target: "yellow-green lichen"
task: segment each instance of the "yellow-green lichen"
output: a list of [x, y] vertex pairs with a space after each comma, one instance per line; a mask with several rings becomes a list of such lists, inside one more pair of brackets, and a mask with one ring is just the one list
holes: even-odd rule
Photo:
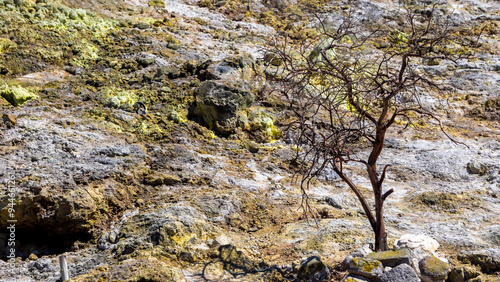
[[80, 37], [81, 33], [86, 32], [91, 33], [92, 36], [101, 38], [106, 36], [108, 32], [117, 26], [117, 22], [110, 19], [105, 19], [98, 16], [93, 12], [88, 11], [81, 9], [73, 9], [63, 5], [47, 4], [37, 4], [38, 13], [37, 16], [39, 20], [35, 24], [42, 29], [46, 29], [71, 32], [72, 33], [67, 35], [76, 38]]
[[469, 193], [465, 194], [457, 194], [437, 192], [420, 193], [412, 199], [410, 200], [415, 203], [424, 205], [433, 209], [444, 212], [453, 213], [458, 213], [462, 212], [465, 208], [471, 209], [476, 208], [480, 206], [481, 202], [477, 197], [475, 197]]
[[432, 255], [425, 259], [423, 266], [424, 266], [422, 270], [423, 270], [427, 273], [447, 273], [449, 269], [449, 265], [438, 258]]
[[137, 128], [136, 132], [139, 134], [145, 135], [148, 136], [157, 132], [161, 132], [161, 128], [157, 125], [155, 124], [151, 124], [147, 122], [141, 122]]
[[148, 3], [148, 4], [150, 7], [161, 8], [165, 8], [165, 4], [164, 1], [160, 0], [149, 0]]
[[401, 263], [405, 263], [409, 264], [410, 262], [411, 254], [409, 249], [403, 248], [404, 249], [391, 250], [387, 251], [373, 252], [367, 255], [366, 258], [375, 260], [380, 261], [383, 265], [392, 267]]
[[268, 143], [272, 143], [280, 139], [282, 132], [274, 125], [274, 121], [272, 116], [266, 113], [260, 109], [257, 110], [250, 113], [249, 122], [252, 129], [256, 129], [261, 130]]
[[8, 50], [13, 50], [17, 48], [17, 44], [8, 39], [4, 38], [0, 38], [0, 54], [3, 52], [10, 51]]
[[135, 92], [131, 90], [121, 90], [111, 87], [107, 87], [102, 89], [99, 93], [99, 98], [102, 104], [107, 107], [118, 108], [131, 111], [133, 109], [133, 105], [139, 100]]
[[98, 59], [98, 48], [94, 45], [90, 43], [88, 43], [86, 39], [82, 39], [81, 42], [73, 47], [73, 53], [77, 55], [70, 62], [71, 65], [77, 66], [84, 67], [88, 66], [88, 63]]
[[316, 235], [311, 236], [300, 243], [296, 246], [297, 250], [310, 252], [311, 251], [324, 251], [329, 248], [329, 244], [336, 243], [334, 244], [353, 245], [357, 240], [356, 236], [359, 235], [352, 232], [346, 231], [347, 232], [339, 231], [335, 232], [322, 232]]
[[39, 96], [27, 89], [22, 87], [23, 86], [10, 86], [6, 84], [4, 84], [0, 86], [0, 95], [13, 106], [19, 106], [32, 99], [35, 99], [39, 97]]
[[40, 67], [46, 63], [59, 66], [70, 65], [87, 68], [91, 67], [100, 56], [99, 48], [110, 42], [109, 33], [117, 31], [118, 22], [112, 19], [106, 19], [99, 16], [94, 12], [81, 9], [75, 9], [62, 5], [62, 1], [33, 1], [16, 1], [12, 4], [4, 5], [7, 1], [0, 1], [0, 34], [9, 35], [9, 40], [4, 36], [0, 36], [0, 61], [0, 74], [16, 75], [40, 71]]
[[185, 110], [181, 112], [174, 110], [173, 110], [169, 112], [168, 117], [171, 120], [177, 123], [184, 123], [188, 121], [187, 116], [187, 110]]
[[355, 258], [352, 258], [352, 264], [357, 267], [361, 269], [363, 272], [370, 273], [375, 269], [381, 267], [381, 262], [377, 260], [370, 259], [357, 257], [353, 257]]

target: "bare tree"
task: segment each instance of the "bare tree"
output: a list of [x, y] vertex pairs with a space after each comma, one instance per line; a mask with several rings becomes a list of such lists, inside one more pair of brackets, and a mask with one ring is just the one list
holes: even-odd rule
[[[328, 26], [324, 18], [317, 17], [319, 24], [318, 35], [298, 42], [285, 36], [275, 42], [269, 52], [275, 56], [274, 65], [280, 64], [273, 78], [279, 86], [274, 88], [288, 100], [293, 119], [289, 129], [294, 135], [294, 141], [299, 148], [297, 156], [302, 159], [300, 167], [302, 176], [303, 206], [308, 207], [306, 190], [314, 178], [327, 168], [331, 168], [353, 191], [361, 204], [375, 234], [375, 251], [387, 250], [387, 235], [385, 229], [383, 212], [384, 202], [394, 189], [382, 189], [389, 164], [380, 169], [376, 164], [383, 149], [387, 131], [395, 125], [410, 126], [415, 119], [428, 118], [437, 121], [443, 133], [455, 143], [459, 143], [446, 133], [438, 116], [420, 103], [421, 95], [427, 91], [443, 91], [444, 87], [423, 74], [416, 67], [424, 61], [455, 60], [468, 54], [471, 45], [464, 31], [449, 27], [442, 18], [435, 17], [436, 5], [427, 7], [405, 6], [401, 18], [391, 22], [364, 24], [356, 23], [352, 13], [346, 13], [341, 24], [334, 28]], [[366, 176], [370, 181], [374, 199], [374, 213], [362, 192], [346, 173], [345, 167], [357, 164], [366, 167]], [[368, 147], [369, 154], [363, 156], [359, 151], [363, 147]]]

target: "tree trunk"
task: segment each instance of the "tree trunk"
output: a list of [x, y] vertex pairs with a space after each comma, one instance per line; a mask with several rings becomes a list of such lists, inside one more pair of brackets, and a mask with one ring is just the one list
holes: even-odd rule
[[384, 251], [388, 250], [387, 239], [387, 235], [385, 231], [385, 226], [383, 214], [383, 203], [381, 187], [377, 187], [381, 189], [380, 190], [379, 197], [376, 197], [375, 202], [376, 221], [375, 240], [375, 251]]
[[374, 195], [375, 205], [375, 226], [374, 230], [375, 236], [375, 251], [384, 251], [388, 249], [387, 242], [387, 235], [385, 231], [385, 226], [383, 214], [383, 204], [385, 199], [382, 193], [382, 183], [378, 179], [376, 172], [376, 167], [374, 163], [373, 165], [369, 166], [368, 171], [369, 178], [370, 178]]
[[387, 235], [385, 231], [385, 226], [383, 214], [383, 205], [385, 198], [382, 192], [382, 185], [383, 177], [379, 180], [377, 173], [376, 162], [383, 148], [384, 141], [387, 128], [385, 126], [385, 117], [381, 117], [377, 125], [376, 136], [371, 153], [368, 160], [367, 172], [373, 189], [375, 204], [375, 216], [376, 220], [375, 237], [375, 251], [385, 251], [388, 249], [387, 242]]

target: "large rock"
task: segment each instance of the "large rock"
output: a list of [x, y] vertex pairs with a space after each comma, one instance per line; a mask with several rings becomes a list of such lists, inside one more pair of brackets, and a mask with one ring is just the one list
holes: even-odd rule
[[397, 250], [394, 250], [378, 252], [372, 252], [365, 257], [380, 261], [384, 266], [394, 267], [400, 264], [405, 263], [409, 265], [411, 264], [411, 253], [409, 249], [401, 249]]
[[404, 248], [415, 249], [419, 248], [425, 251], [432, 253], [436, 251], [439, 247], [439, 243], [431, 237], [424, 235], [405, 234], [399, 239], [394, 243], [394, 247], [398, 249]]
[[417, 274], [413, 268], [410, 265], [406, 264], [401, 264], [384, 273], [378, 276], [376, 279], [377, 282], [393, 282], [397, 281], [412, 282], [419, 282], [420, 280]]
[[367, 257], [365, 256], [372, 252], [372, 250], [367, 246], [365, 246], [357, 249], [349, 254], [343, 261], [341, 265], [342, 270], [346, 270], [352, 258], [357, 257]]
[[0, 86], [0, 95], [6, 100], [13, 106], [19, 106], [23, 104], [29, 100], [38, 98], [38, 95], [37, 95], [26, 89], [20, 86], [14, 86], [2, 85], [4, 86]]
[[309, 258], [302, 262], [298, 272], [298, 279], [313, 282], [326, 281], [329, 276], [329, 272], [328, 268], [324, 265], [318, 257], [314, 256]]
[[410, 249], [412, 255], [413, 265], [417, 265], [420, 260], [429, 255], [435, 254], [435, 252], [439, 247], [439, 243], [431, 237], [424, 235], [405, 234], [399, 239], [394, 243], [394, 248], [398, 249], [405, 248]]
[[247, 120], [245, 110], [252, 104], [254, 97], [250, 92], [239, 87], [226, 85], [211, 81], [206, 81], [199, 86], [195, 91], [196, 99], [196, 115], [200, 117], [209, 128], [218, 132], [219, 134], [227, 136], [235, 131], [237, 127], [245, 127]]
[[476, 160], [471, 160], [471, 161], [467, 163], [466, 167], [469, 173], [474, 174], [483, 175], [487, 173], [489, 169], [489, 165], [487, 163], [479, 162]]
[[500, 97], [493, 97], [495, 98], [488, 99], [484, 104], [484, 116], [491, 120], [495, 120], [499, 121], [500, 119]]
[[421, 273], [421, 277], [422, 281], [426, 282], [437, 281], [445, 281], [448, 275], [450, 268], [448, 263], [444, 262], [438, 258], [432, 255], [426, 257], [419, 262], [419, 268]]
[[355, 257], [350, 260], [347, 269], [350, 274], [357, 275], [365, 277], [372, 279], [383, 273], [383, 266], [380, 261], [368, 258]]

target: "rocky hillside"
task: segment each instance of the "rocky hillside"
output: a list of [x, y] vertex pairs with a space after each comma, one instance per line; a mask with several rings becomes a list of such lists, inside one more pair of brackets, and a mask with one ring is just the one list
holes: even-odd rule
[[[0, 112], [3, 116], [0, 127], [0, 281], [59, 281], [59, 255], [66, 254], [71, 281], [306, 281], [311, 273], [300, 261], [317, 255], [328, 270], [330, 281], [340, 281], [345, 275], [340, 262], [352, 251], [373, 243], [373, 233], [355, 196], [333, 171], [321, 174], [308, 191], [317, 219], [304, 218], [301, 207], [302, 195], [295, 171], [295, 149], [288, 140], [286, 103], [270, 91], [268, 64], [274, 62], [265, 56], [270, 40], [283, 33], [299, 39], [314, 31], [314, 14], [336, 15], [349, 8], [358, 22], [390, 18], [401, 11], [397, 1], [381, 0], [334, 1], [316, 0], [160, 0], [80, 1], [66, 0], [0, 0]], [[444, 0], [440, 2], [439, 16], [448, 17], [454, 25], [479, 29], [481, 46], [473, 57], [456, 62], [442, 61], [420, 65], [420, 71], [445, 83], [452, 89], [450, 96], [430, 92], [421, 101], [440, 115], [448, 132], [469, 147], [455, 145], [440, 132], [438, 124], [422, 122], [408, 130], [390, 132], [380, 163], [391, 165], [385, 185], [396, 190], [386, 202], [386, 225], [390, 245], [404, 234], [425, 234], [439, 242], [436, 255], [449, 261], [453, 273], [461, 273], [463, 281], [499, 281], [500, 273], [500, 3], [489, 0]], [[369, 182], [354, 167], [350, 175], [369, 194]]]

